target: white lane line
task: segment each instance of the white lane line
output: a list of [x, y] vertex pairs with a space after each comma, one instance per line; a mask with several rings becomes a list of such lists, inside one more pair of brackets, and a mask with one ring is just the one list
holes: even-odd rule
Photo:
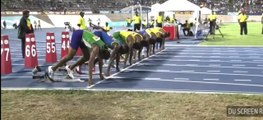
[[189, 80], [189, 78], [174, 78], [174, 80]]
[[213, 60], [209, 60], [207, 61], [216, 62], [220, 62], [222, 60], [217, 60], [216, 58], [215, 60], [211, 59]]
[[239, 82], [249, 82], [253, 80], [249, 79], [234, 79], [234, 81]]
[[259, 84], [252, 84], [236, 83], [228, 83], [224, 82], [210, 81], [196, 81], [180, 80], [164, 79], [151, 79], [149, 78], [146, 80], [151, 81], [166, 82], [170, 82], [177, 83], [175, 82], [190, 83], [194, 83], [209, 84], [215, 84], [224, 85], [239, 86], [243, 86], [258, 87], [263, 88], [263, 85]]
[[152, 58], [147, 60], [150, 60], [155, 61], [153, 60], [158, 61], [168, 61], [183, 62], [202, 62], [200, 63], [205, 62], [203, 63], [213, 62], [228, 63], [234, 63], [239, 62], [246, 63], [250, 63], [254, 64], [259, 63], [263, 63], [261, 62], [249, 61], [235, 60], [226, 61], [222, 60], [218, 61], [204, 60], [201, 61], [200, 59], [169, 59], [155, 58]]
[[263, 67], [263, 65], [258, 65], [256, 66]]
[[219, 68], [223, 68], [238, 69], [261, 69], [259, 70], [263, 69], [262, 67], [243, 67], [229, 66], [222, 66], [218, 64], [214, 64], [204, 65], [192, 66], [181, 64], [183, 65], [175, 64], [162, 64], [156, 65], [158, 64], [148, 63], [141, 63], [139, 65], [155, 66], [161, 66], [159, 65], [165, 66], [172, 66], [183, 67], [187, 66], [185, 67], [210, 67], [215, 68], [213, 67]]
[[[182, 58], [203, 58], [207, 59], [216, 58], [228, 59], [232, 58], [245, 59], [252, 59], [254, 58], [242, 57], [236, 57], [238, 56], [234, 57], [226, 57], [222, 56], [218, 57], [208, 56], [183, 56], [175, 55], [177, 56], [165, 55], [158, 55], [161, 57], [167, 57]], [[253, 59], [260, 59], [257, 57], [255, 58]]]
[[197, 64], [184, 64], [187, 66], [200, 66]]
[[220, 70], [207, 70], [207, 72], [220, 72]]
[[219, 79], [217, 78], [205, 78], [202, 80], [207, 81], [219, 81]]
[[240, 67], [244, 67], [246, 65], [242, 64], [234, 64], [231, 66]]
[[259, 62], [263, 62], [263, 60], [253, 60], [251, 61]]
[[227, 58], [240, 58], [240, 56], [230, 56]]
[[[211, 54], [217, 54], [222, 55], [220, 54], [226, 55], [220, 52], [215, 52]], [[202, 54], [206, 54], [208, 53], [204, 53]]]
[[[223, 56], [210, 56], [208, 57], [217, 58], [221, 58]], [[207, 56], [202, 56], [205, 57]]]
[[221, 64], [210, 64], [207, 66], [221, 66]]
[[260, 56], [254, 55], [256, 56], [249, 56], [249, 58], [261, 58], [261, 56]]
[[[181, 72], [195, 72], [195, 70], [181, 70]], [[169, 70], [169, 72], [170, 72], [170, 71]]]
[[145, 72], [160, 73], [162, 71], [164, 71], [164, 73], [181, 73], [196, 74], [206, 74], [221, 75], [234, 75], [243, 76], [247, 76], [252, 77], [250, 76], [255, 77], [263, 77], [263, 75], [259, 74], [261, 75], [257, 74], [245, 74], [229, 73], [215, 73], [199, 72], [194, 72], [185, 70], [179, 71], [175, 71], [167, 70], [169, 71], [165, 70], [157, 70], [141, 69], [131, 69], [127, 70], [127, 72], [131, 71], [140, 72]]
[[248, 73], [248, 71], [232, 71], [235, 73]]
[[231, 60], [229, 61], [236, 62], [241, 62], [243, 60]]
[[145, 80], [161, 80], [161, 78], [142, 78]]

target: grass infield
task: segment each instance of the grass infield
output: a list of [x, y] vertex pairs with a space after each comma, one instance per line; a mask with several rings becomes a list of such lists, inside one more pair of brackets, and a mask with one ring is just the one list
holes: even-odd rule
[[227, 23], [220, 26], [220, 29], [224, 36], [224, 38], [222, 38], [218, 30], [216, 30], [215, 40], [212, 35], [209, 35], [208, 40], [204, 42], [201, 43], [201, 45], [226, 45], [249, 46], [262, 46], [263, 48], [263, 36], [261, 33], [262, 28], [262, 24], [259, 22], [249, 22], [247, 23], [248, 31], [248, 35], [240, 35], [240, 27], [238, 23]]
[[128, 92], [103, 92], [81, 91], [76, 90], [64, 91], [56, 90], [58, 91], [1, 91], [2, 100], [1, 115], [1, 120], [76, 120], [248, 120], [262, 120], [262, 117], [230, 117], [226, 115], [226, 106], [231, 105], [246, 106], [263, 105], [263, 95], [241, 95], [233, 94], [229, 95], [215, 94], [190, 94], [158, 93]]

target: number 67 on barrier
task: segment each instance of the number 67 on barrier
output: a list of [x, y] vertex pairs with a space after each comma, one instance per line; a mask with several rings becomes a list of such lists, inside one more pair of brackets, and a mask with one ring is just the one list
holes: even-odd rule
[[2, 37], [1, 35], [1, 74], [8, 74], [12, 72], [11, 57], [11, 55], [9, 45], [9, 39], [7, 35], [3, 35]]

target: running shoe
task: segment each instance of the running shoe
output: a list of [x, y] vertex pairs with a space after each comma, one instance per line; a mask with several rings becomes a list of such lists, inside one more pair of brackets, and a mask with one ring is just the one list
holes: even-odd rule
[[69, 65], [68, 65], [64, 68], [68, 71], [67, 72], [70, 79], [74, 79], [74, 77], [73, 72], [74, 74], [73, 70], [70, 69]]

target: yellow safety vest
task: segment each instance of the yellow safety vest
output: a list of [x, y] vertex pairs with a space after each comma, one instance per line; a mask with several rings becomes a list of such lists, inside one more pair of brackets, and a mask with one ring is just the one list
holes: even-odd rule
[[210, 21], [215, 20], [216, 20], [216, 15], [212, 15], [212, 13], [209, 17], [209, 19]]
[[80, 28], [81, 30], [85, 30], [86, 29], [86, 25], [85, 21], [83, 17], [80, 17], [78, 24], [80, 24]]
[[163, 21], [163, 16], [157, 16], [157, 23], [162, 23]]
[[170, 23], [174, 23], [174, 19], [170, 19]]
[[127, 23], [131, 23], [131, 19], [127, 19]]
[[31, 25], [30, 19], [27, 19], [27, 25], [30, 30], [32, 30]]
[[135, 24], [139, 24], [141, 20], [139, 16], [135, 16], [133, 17], [134, 23]]
[[241, 14], [238, 16], [239, 22], [246, 22], [246, 21], [248, 18], [246, 14], [242, 15], [244, 14]]

